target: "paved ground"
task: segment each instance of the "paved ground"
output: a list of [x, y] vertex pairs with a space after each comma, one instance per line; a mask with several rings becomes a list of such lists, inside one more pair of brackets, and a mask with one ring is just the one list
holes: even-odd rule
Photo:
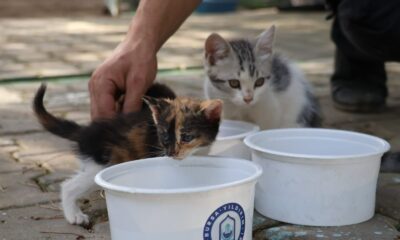
[[[119, 18], [95, 17], [55, 18], [5, 19], [0, 19], [0, 53], [0, 79], [37, 76], [48, 76], [87, 73], [92, 71], [115, 47], [123, 37], [131, 17], [130, 15], [125, 15]], [[168, 42], [158, 55], [160, 68], [182, 68], [201, 65], [202, 50], [205, 38], [212, 32], [216, 31], [227, 37], [256, 36], [272, 24], [277, 24], [278, 30], [277, 46], [290, 56], [302, 62], [305, 67], [312, 69], [317, 66], [324, 66], [330, 70], [331, 62], [332, 45], [329, 40], [329, 22], [324, 20], [325, 13], [309, 13], [305, 16], [301, 14], [278, 14], [273, 10], [258, 10], [256, 11], [241, 11], [235, 14], [215, 15], [193, 15], [183, 26]]]
[[58, 16], [56, 17], [65, 16], [77, 16], [100, 15], [104, 12], [104, 5], [103, 1], [95, 0], [87, 0], [83, 1], [77, 0], [62, 1], [46, 0], [37, 0], [33, 1], [19, 0], [14, 0], [10, 1], [0, 1], [0, 18], [10, 17], [15, 18], [37, 17], [41, 18], [51, 16]]
[[[99, 193], [93, 193], [80, 203], [92, 217], [93, 225], [89, 230], [66, 224], [59, 207], [59, 184], [79, 166], [71, 152], [70, 143], [44, 132], [35, 121], [30, 110], [30, 102], [38, 83], [0, 85], [0, 240], [38, 239], [110, 239], [104, 200]], [[332, 47], [328, 40], [329, 25], [323, 21], [323, 14], [277, 14], [269, 10], [252, 12], [241, 12], [237, 15], [215, 16], [208, 18], [201, 16], [194, 16], [168, 44], [159, 57], [163, 67], [180, 66], [185, 62], [186, 66], [200, 65], [201, 44], [208, 32], [220, 29], [226, 29], [221, 33], [231, 36], [237, 36], [239, 31], [247, 35], [254, 35], [266, 25], [260, 19], [270, 22], [274, 22], [279, 26], [278, 48], [299, 62], [314, 85], [324, 111], [325, 126], [343, 129], [348, 129], [375, 134], [389, 140], [395, 150], [400, 150], [400, 76], [397, 65], [390, 65], [390, 95], [387, 111], [381, 114], [361, 115], [343, 113], [333, 109], [329, 96], [328, 78], [331, 71]], [[0, 20], [1, 35], [0, 54], [0, 78], [30, 76], [30, 70], [41, 71], [43, 75], [77, 73], [92, 70], [83, 68], [84, 63], [96, 65], [119, 40], [129, 20], [125, 17], [120, 19], [74, 19]], [[254, 239], [260, 240], [311, 239], [371, 240], [376, 239], [390, 240], [399, 239], [400, 217], [400, 174], [381, 174], [378, 187], [376, 215], [372, 220], [361, 224], [338, 228], [323, 228], [298, 226], [276, 222], [256, 214], [254, 221]], [[50, 82], [46, 104], [53, 113], [83, 123], [89, 120], [87, 85], [87, 78], [74, 81]], [[185, 75], [159, 75], [159, 80], [167, 82], [181, 95], [201, 96], [202, 72], [192, 72]], [[77, 53], [98, 54], [99, 58], [93, 59]], [[59, 55], [60, 48], [65, 42], [65, 51]], [[72, 52], [72, 60], [62, 60]], [[35, 54], [47, 51], [51, 51], [35, 58]], [[49, 21], [58, 28], [47, 27]], [[76, 72], [61, 72], [69, 68]], [[79, 30], [72, 31], [72, 26], [76, 26]], [[79, 47], [87, 49], [75, 52]], [[55, 66], [60, 61], [59, 69]]]

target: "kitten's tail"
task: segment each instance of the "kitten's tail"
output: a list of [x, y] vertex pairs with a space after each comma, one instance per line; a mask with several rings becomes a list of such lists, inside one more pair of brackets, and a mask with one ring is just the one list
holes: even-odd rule
[[37, 118], [42, 126], [48, 131], [58, 136], [74, 141], [78, 141], [78, 134], [82, 127], [76, 123], [72, 121], [59, 118], [55, 117], [56, 116], [50, 114], [45, 108], [43, 103], [43, 99], [45, 94], [46, 89], [46, 85], [42, 84], [39, 89], [38, 89], [34, 98], [33, 105], [33, 109], [35, 113]]

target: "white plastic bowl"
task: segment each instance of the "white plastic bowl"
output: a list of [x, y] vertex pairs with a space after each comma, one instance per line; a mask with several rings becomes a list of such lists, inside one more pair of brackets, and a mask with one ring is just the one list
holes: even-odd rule
[[[259, 131], [260, 129], [257, 125], [250, 123], [241, 121], [227, 120], [223, 120], [220, 125], [219, 132], [215, 141], [208, 150], [208, 155], [221, 156], [229, 157], [233, 157], [251, 160], [251, 152], [249, 148], [243, 143], [244, 138], [250, 135]], [[197, 155], [204, 155], [204, 151], [203, 151]]]
[[229, 158], [207, 157], [190, 157], [181, 161], [161, 157], [128, 162], [110, 167], [97, 174], [95, 178], [96, 183], [105, 189], [112, 239], [117, 240], [127, 239], [150, 240], [160, 239], [167, 240], [204, 240], [219, 239], [220, 234], [234, 234], [235, 239], [251, 240], [255, 184], [262, 172], [261, 167], [249, 161]]
[[252, 149], [252, 160], [262, 166], [264, 172], [256, 187], [255, 208], [262, 214], [273, 219], [290, 223], [315, 226], [337, 226], [354, 224], [368, 220], [374, 215], [376, 186], [379, 172], [381, 155], [391, 148], [386, 141], [373, 136], [347, 131], [323, 129], [280, 129], [260, 132], [247, 137], [243, 142]]

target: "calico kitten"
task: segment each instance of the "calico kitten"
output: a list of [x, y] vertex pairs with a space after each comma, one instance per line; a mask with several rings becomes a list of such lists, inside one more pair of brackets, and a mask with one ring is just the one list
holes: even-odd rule
[[215, 139], [218, 132], [222, 107], [222, 100], [207, 100], [203, 101], [178, 97], [165, 85], [155, 84], [148, 91], [141, 111], [137, 113], [122, 114], [112, 119], [104, 120], [94, 120], [89, 126], [81, 126], [72, 121], [58, 118], [48, 113], [43, 104], [43, 100], [46, 89], [45, 84], [39, 88], [34, 99], [33, 106], [34, 111], [39, 121], [44, 128], [55, 135], [68, 139], [76, 143], [76, 152], [82, 164], [82, 169], [75, 175], [62, 184], [61, 194], [62, 206], [66, 220], [72, 224], [85, 224], [89, 222], [88, 216], [81, 211], [76, 202], [82, 195], [96, 188], [94, 181], [94, 175], [107, 166], [118, 163], [139, 159], [166, 155], [178, 159], [182, 159], [198, 147], [210, 145]]
[[224, 102], [223, 114], [225, 118], [236, 120], [242, 120], [255, 123], [263, 129], [268, 129], [288, 127], [315, 127], [320, 126], [321, 122], [319, 107], [310, 87], [303, 74], [295, 65], [279, 55], [273, 53], [273, 42], [276, 28], [272, 26], [257, 38], [251, 40], [243, 39], [227, 41], [218, 34], [210, 34], [205, 43], [205, 52], [204, 67], [207, 76], [204, 87], [206, 98], [221, 98]]

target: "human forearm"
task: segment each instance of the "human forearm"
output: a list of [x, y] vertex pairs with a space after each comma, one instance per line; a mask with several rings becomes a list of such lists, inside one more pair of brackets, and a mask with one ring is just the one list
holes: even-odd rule
[[156, 53], [165, 42], [180, 26], [184, 21], [193, 11], [202, 0], [142, 0], [134, 17], [130, 26], [125, 40], [129, 42], [145, 41], [148, 45], [147, 47], [153, 49]]

